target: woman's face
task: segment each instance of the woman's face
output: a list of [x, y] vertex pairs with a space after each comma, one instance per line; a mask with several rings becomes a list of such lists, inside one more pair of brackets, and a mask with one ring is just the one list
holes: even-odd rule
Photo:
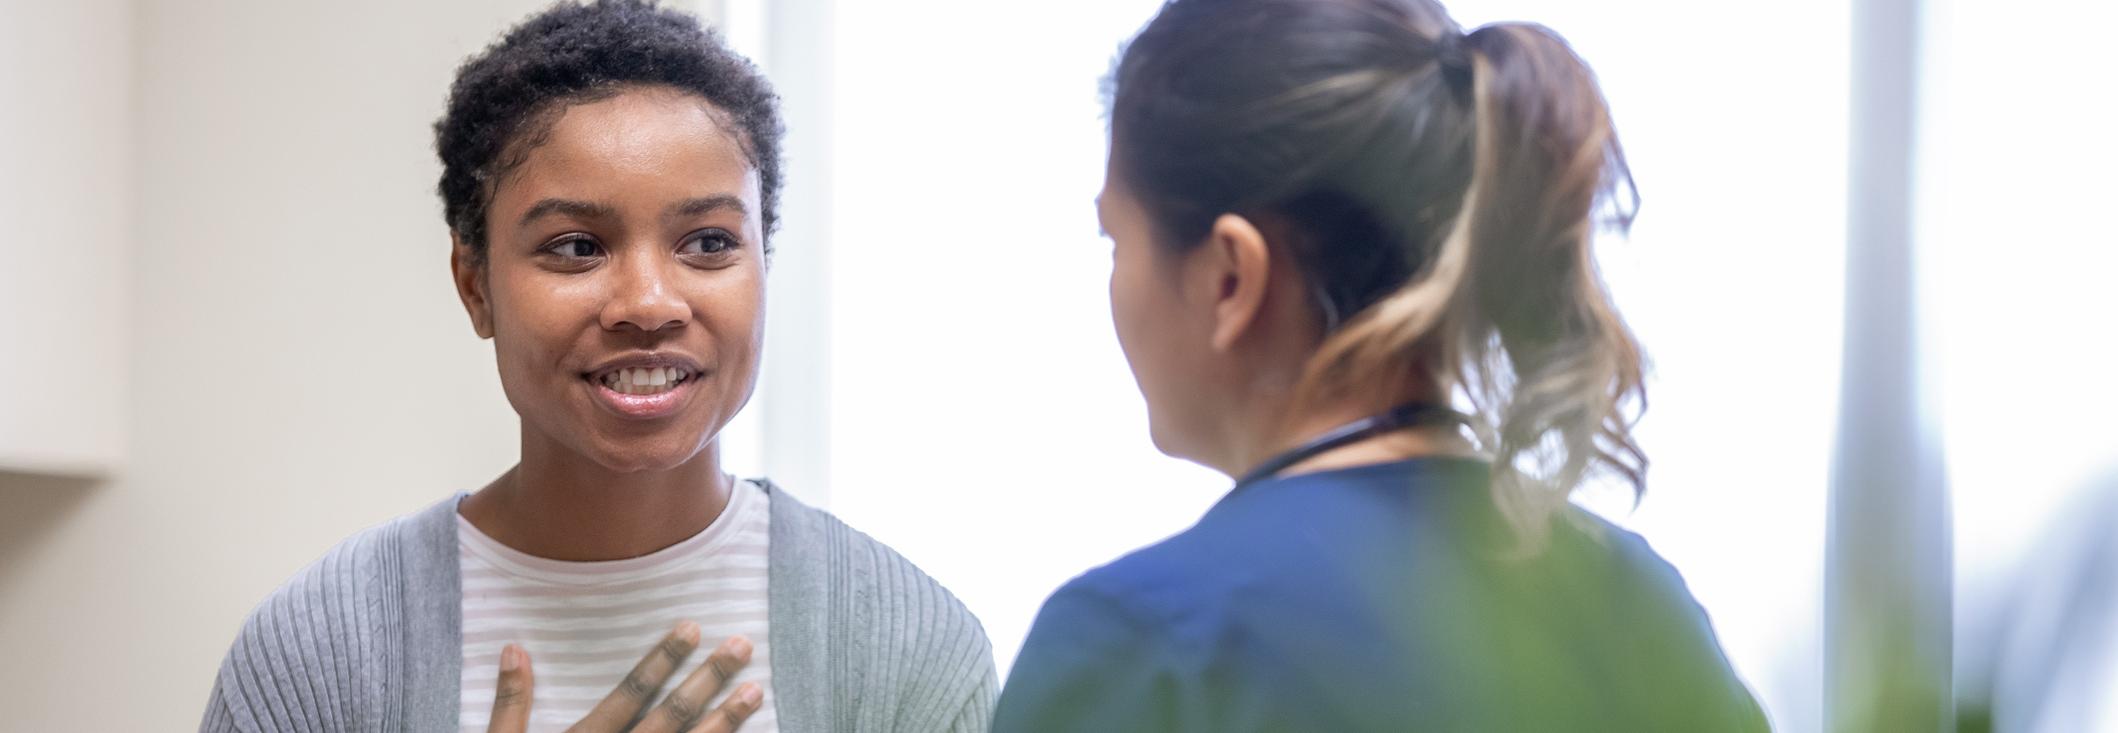
[[618, 473], [673, 468], [696, 457], [748, 400], [755, 383], [762, 337], [765, 270], [758, 175], [719, 111], [694, 94], [643, 87], [567, 107], [517, 166], [499, 178], [488, 209], [488, 255], [481, 272], [458, 247], [457, 284], [478, 331], [493, 339], [504, 392], [523, 420], [526, 453], [542, 444], [572, 451]]
[[1186, 294], [1188, 256], [1174, 252], [1155, 239], [1155, 227], [1139, 200], [1129, 191], [1115, 170], [1110, 170], [1098, 201], [1099, 219], [1114, 248], [1110, 287], [1111, 308], [1117, 337], [1148, 407], [1151, 438], [1159, 450], [1172, 456], [1204, 461], [1205, 441], [1215, 423], [1212, 409], [1219, 366], [1210, 356], [1208, 309]]

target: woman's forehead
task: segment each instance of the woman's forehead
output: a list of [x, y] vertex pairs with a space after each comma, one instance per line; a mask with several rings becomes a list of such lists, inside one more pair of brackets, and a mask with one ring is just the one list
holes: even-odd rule
[[578, 198], [600, 198], [622, 193], [609, 188], [665, 189], [684, 198], [727, 195], [755, 202], [758, 190], [757, 173], [735, 133], [724, 123], [723, 114], [704, 99], [675, 91], [649, 88], [622, 92], [612, 96], [570, 105], [540, 134], [496, 194], [501, 199], [509, 187], [538, 190], [531, 198], [563, 193]]

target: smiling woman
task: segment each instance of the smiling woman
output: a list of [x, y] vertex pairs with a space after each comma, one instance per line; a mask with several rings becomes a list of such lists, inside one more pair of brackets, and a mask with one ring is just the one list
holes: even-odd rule
[[[477, 333], [495, 340], [503, 389], [525, 423], [525, 456], [585, 457], [619, 472], [697, 467], [684, 480], [695, 487], [712, 479], [698, 471], [719, 472], [717, 452], [702, 449], [747, 401], [755, 385], [762, 334], [765, 268], [760, 176], [737, 136], [725, 131], [717, 108], [699, 95], [661, 86], [643, 86], [569, 106], [520, 144], [519, 163], [504, 171], [486, 206], [485, 243], [458, 238], [454, 275]], [[467, 516], [483, 508], [482, 494], [467, 503]]]
[[[723, 471], [717, 439], [754, 391], [762, 343], [766, 275], [780, 182], [778, 101], [761, 75], [688, 16], [632, 0], [606, 0], [588, 5], [562, 4], [528, 20], [461, 68], [436, 134], [455, 285], [476, 335], [492, 341], [502, 388], [520, 419], [520, 461], [486, 486], [352, 537], [283, 586], [254, 611], [223, 663], [201, 730], [345, 729], [666, 731], [985, 730], [996, 685], [990, 647], [978, 623], [953, 596], [894, 552], [762, 480], [740, 481]], [[701, 660], [691, 655], [707, 639], [719, 645]]]

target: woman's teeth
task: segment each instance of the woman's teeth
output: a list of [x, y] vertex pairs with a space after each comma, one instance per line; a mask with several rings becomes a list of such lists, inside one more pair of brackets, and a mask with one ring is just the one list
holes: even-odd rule
[[654, 368], [628, 368], [616, 370], [605, 375], [601, 381], [605, 387], [622, 394], [649, 395], [669, 391], [690, 378], [692, 374], [680, 367], [658, 367]]

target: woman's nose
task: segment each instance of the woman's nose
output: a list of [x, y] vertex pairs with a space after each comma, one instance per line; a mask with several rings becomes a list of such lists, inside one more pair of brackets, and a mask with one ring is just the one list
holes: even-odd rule
[[601, 321], [604, 328], [610, 330], [636, 329], [646, 333], [685, 325], [691, 314], [688, 302], [674, 286], [673, 278], [678, 275], [668, 267], [678, 263], [661, 261], [651, 256], [636, 256], [621, 259], [611, 276], [617, 280], [612, 284], [611, 296], [603, 310]]

